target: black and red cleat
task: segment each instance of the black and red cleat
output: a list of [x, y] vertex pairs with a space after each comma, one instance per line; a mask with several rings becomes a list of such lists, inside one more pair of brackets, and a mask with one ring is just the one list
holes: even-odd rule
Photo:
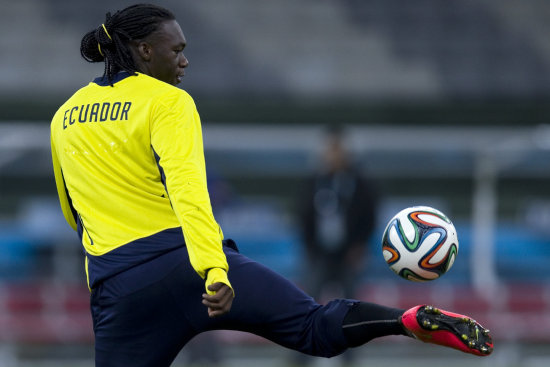
[[492, 353], [493, 349], [493, 342], [488, 329], [486, 329], [474, 320], [466, 316], [438, 309], [432, 306], [423, 305], [419, 305], [408, 310], [402, 315], [401, 322], [411, 336], [422, 341], [450, 347], [461, 351], [479, 356], [486, 356]]

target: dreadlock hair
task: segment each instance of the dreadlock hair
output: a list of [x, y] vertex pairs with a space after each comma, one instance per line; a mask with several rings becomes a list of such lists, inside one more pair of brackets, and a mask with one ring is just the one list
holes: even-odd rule
[[104, 76], [112, 86], [112, 81], [117, 72], [124, 71], [134, 74], [137, 70], [130, 47], [130, 41], [143, 39], [157, 30], [162, 22], [175, 19], [173, 13], [166, 9], [156, 5], [148, 4], [137, 4], [118, 11], [113, 15], [107, 12], [105, 23], [85, 34], [81, 41], [80, 53], [87, 62], [105, 62]]

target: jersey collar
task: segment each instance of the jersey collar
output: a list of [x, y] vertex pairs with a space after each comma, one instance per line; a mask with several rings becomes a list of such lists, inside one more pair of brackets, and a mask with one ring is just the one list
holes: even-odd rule
[[130, 73], [126, 71], [119, 71], [114, 77], [110, 84], [107, 78], [103, 76], [102, 77], [98, 77], [93, 80], [93, 83], [95, 83], [100, 86], [110, 86], [112, 82], [112, 84], [114, 84], [130, 76], [135, 75]]

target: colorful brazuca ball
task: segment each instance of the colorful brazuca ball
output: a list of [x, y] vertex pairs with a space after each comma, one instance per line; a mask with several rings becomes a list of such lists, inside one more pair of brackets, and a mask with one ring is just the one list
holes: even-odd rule
[[457, 255], [459, 247], [458, 239], [455, 227], [447, 216], [434, 208], [426, 206], [415, 206], [403, 210], [396, 214], [389, 222], [384, 232], [382, 240], [382, 249], [384, 258], [391, 269], [397, 274], [407, 280], [422, 282], [436, 279], [447, 272], [453, 264]]

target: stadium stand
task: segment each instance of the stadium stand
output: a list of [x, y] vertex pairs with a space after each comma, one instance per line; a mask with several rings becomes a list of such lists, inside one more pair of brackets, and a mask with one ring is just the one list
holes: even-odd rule
[[[526, 99], [550, 94], [550, 51], [546, 41], [548, 5], [542, 1], [529, 2], [520, 6], [513, 1], [450, 1], [424, 0], [399, 4], [382, 0], [306, 1], [279, 0], [258, 5], [252, 0], [236, 0], [229, 3], [209, 0], [184, 3], [168, 0], [162, 3], [173, 9], [182, 20], [189, 43], [188, 54], [193, 72], [186, 79], [186, 88], [202, 94], [218, 95], [228, 93], [296, 96], [302, 98], [341, 96], [352, 98], [400, 98], [415, 99], [520, 97]], [[104, 9], [115, 9], [123, 4], [109, 1], [80, 2], [22, 0], [3, 4], [1, 29], [7, 33], [16, 31], [18, 38], [4, 37], [0, 42], [3, 47], [10, 50], [0, 62], [1, 93], [17, 90], [34, 93], [56, 90], [61, 93], [73, 90], [85, 75], [94, 76], [93, 70], [80, 59], [77, 50], [81, 35], [103, 18]], [[48, 73], [34, 66], [36, 54], [48, 55]], [[24, 28], [14, 21], [25, 17]], [[20, 78], [27, 78], [31, 83], [19, 83]]]

